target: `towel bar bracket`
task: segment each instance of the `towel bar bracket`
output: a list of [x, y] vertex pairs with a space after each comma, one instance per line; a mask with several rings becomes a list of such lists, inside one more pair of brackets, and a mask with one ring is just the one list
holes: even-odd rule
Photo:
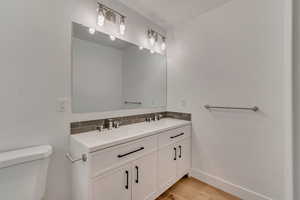
[[67, 157], [70, 162], [71, 160], [71, 163], [74, 163], [80, 161], [86, 162], [87, 160], [87, 155], [86, 154], [82, 154], [81, 158], [74, 159], [70, 153], [67, 153], [66, 156]]

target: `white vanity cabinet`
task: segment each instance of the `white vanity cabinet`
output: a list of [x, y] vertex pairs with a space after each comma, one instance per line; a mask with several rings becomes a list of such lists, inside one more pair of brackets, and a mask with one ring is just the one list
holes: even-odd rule
[[101, 176], [95, 178], [91, 180], [92, 200], [100, 200], [104, 199], [107, 200], [115, 200], [119, 199], [126, 200], [131, 200], [131, 167], [130, 165], [126, 165], [115, 169], [111, 170]]
[[130, 163], [116, 169], [112, 169], [100, 176], [93, 179], [92, 182], [92, 200], [114, 200], [118, 199], [127, 200], [149, 200], [153, 198], [156, 193], [156, 178], [157, 174], [156, 165], [156, 153], [152, 153]]
[[[71, 153], [73, 157], [79, 157], [83, 154], [87, 156], [87, 160], [73, 163], [72, 172], [72, 186], [73, 200], [154, 200], [162, 193], [182, 177], [189, 173], [191, 165], [191, 126], [189, 122], [184, 122], [181, 120], [174, 121], [170, 124], [177, 122], [175, 127], [171, 126], [164, 128], [163, 124], [159, 126], [153, 122], [153, 125], [149, 123], [140, 129], [142, 134], [140, 139], [137, 134], [130, 134], [124, 141], [124, 136], [121, 128], [104, 136], [97, 133], [87, 133], [71, 136]], [[148, 126], [153, 126], [155, 130], [151, 129], [148, 134], [144, 127]], [[126, 130], [123, 128], [124, 134], [128, 133], [129, 125]], [[120, 140], [115, 134], [119, 134]], [[115, 139], [110, 141], [109, 137]], [[177, 124], [182, 121], [180, 126]]]
[[171, 130], [159, 136], [158, 164], [158, 180], [158, 190], [163, 192], [172, 185], [179, 179], [189, 172], [191, 165], [191, 144], [190, 135], [191, 133], [190, 126], [186, 126], [177, 129]]
[[133, 176], [132, 185], [132, 200], [150, 200], [154, 199], [156, 194], [157, 172], [157, 153], [155, 152], [137, 160], [132, 163], [132, 178]]
[[185, 139], [181, 141], [176, 144], [175, 149], [176, 147], [178, 152], [179, 151], [178, 155], [177, 162], [176, 174], [179, 179], [181, 177], [188, 173], [191, 167], [191, 142], [190, 137], [189, 139]]

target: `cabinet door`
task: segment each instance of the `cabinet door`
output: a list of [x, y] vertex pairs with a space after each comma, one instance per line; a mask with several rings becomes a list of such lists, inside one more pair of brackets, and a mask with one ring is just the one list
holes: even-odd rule
[[154, 198], [152, 197], [156, 194], [157, 172], [157, 152], [155, 152], [141, 158], [137, 160], [132, 163], [132, 200], [149, 200]]
[[132, 191], [131, 184], [131, 169], [130, 165], [126, 165], [117, 169], [112, 170], [99, 177], [97, 177], [92, 180], [92, 199], [95, 200], [131, 200], [131, 189]]
[[176, 169], [177, 157], [176, 153], [177, 151], [176, 147], [172, 144], [163, 148], [158, 151], [158, 188], [159, 192], [163, 191], [175, 183], [176, 179]]
[[177, 157], [177, 177], [180, 178], [189, 172], [191, 167], [191, 141], [190, 139], [186, 139], [177, 143], [176, 146], [178, 150]]

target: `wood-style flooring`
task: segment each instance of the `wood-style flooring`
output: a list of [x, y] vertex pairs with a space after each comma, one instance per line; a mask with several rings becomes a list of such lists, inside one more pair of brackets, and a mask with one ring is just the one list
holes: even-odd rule
[[193, 178], [183, 178], [163, 194], [157, 199], [155, 200], [241, 200], [241, 199], [215, 188], [205, 183], [199, 181]]

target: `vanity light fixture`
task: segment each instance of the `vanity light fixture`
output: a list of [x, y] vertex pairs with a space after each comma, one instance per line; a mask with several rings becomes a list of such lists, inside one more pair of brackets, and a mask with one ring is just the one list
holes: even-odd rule
[[97, 23], [99, 26], [103, 26], [105, 22], [105, 21], [104, 6], [103, 8], [102, 4], [98, 4], [98, 10], [97, 8], [98, 13], [97, 18]]
[[151, 46], [154, 46], [160, 39], [161, 43], [161, 49], [164, 51], [166, 48], [166, 37], [158, 32], [153, 30], [154, 29], [149, 29], [148, 32], [148, 38]]
[[121, 19], [120, 24], [120, 34], [123, 35], [125, 34], [126, 27], [125, 22], [125, 16], [121, 16], [120, 21]]
[[115, 24], [117, 24], [118, 22], [120, 36], [125, 34], [126, 27], [126, 23], [125, 22], [126, 16], [125, 16], [119, 12], [111, 8], [110, 8], [103, 4], [98, 2], [97, 5], [98, 5], [97, 12], [98, 12], [97, 17], [97, 23], [99, 26], [103, 26], [105, 22], [105, 21], [109, 21]]
[[96, 30], [93, 28], [89, 28], [89, 33], [93, 35], [93, 33], [94, 35]]
[[115, 39], [117, 38], [113, 35], [110, 35], [110, 39], [113, 41], [117, 40]]

